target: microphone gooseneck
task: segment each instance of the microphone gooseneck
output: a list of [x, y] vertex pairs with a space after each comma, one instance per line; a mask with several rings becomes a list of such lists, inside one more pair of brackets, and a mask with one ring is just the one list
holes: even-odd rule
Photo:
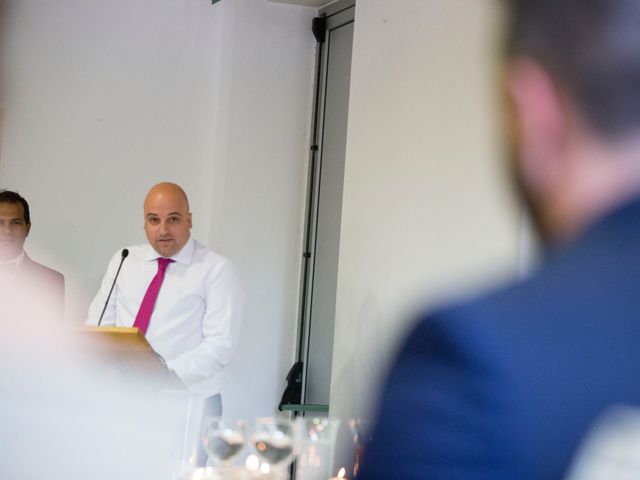
[[107, 307], [109, 301], [117, 279], [124, 261], [126, 257], [127, 257], [129, 253], [128, 249], [124, 248], [121, 253], [121, 260], [115, 276], [108, 295], [106, 300], [98, 322], [97, 326], [100, 326]]

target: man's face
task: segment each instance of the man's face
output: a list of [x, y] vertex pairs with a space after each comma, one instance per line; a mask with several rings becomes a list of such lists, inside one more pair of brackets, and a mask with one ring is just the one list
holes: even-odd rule
[[3, 203], [0, 203], [0, 260], [6, 261], [17, 257], [22, 253], [24, 243], [30, 231], [30, 224], [27, 224], [24, 218], [24, 213], [23, 206], [19, 203]]
[[179, 192], [164, 188], [150, 190], [144, 204], [145, 232], [148, 240], [157, 253], [164, 257], [170, 257], [179, 252], [189, 239], [192, 223], [186, 200]]

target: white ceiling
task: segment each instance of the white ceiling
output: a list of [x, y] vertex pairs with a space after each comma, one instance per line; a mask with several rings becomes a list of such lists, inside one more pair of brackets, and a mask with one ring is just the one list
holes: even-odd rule
[[275, 3], [281, 3], [299, 5], [303, 6], [316, 7], [322, 7], [329, 4], [335, 0], [268, 0]]

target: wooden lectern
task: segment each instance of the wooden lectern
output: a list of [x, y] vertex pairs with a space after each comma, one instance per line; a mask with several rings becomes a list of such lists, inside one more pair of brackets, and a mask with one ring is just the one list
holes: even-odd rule
[[98, 363], [109, 369], [124, 380], [144, 379], [145, 384], [153, 384], [162, 390], [186, 390], [184, 385], [174, 373], [168, 370], [162, 357], [155, 352], [139, 329], [135, 327], [106, 327], [86, 326], [72, 331], [83, 351]]

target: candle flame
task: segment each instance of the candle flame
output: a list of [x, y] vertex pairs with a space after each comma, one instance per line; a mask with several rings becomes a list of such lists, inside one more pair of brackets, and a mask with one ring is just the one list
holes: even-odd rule
[[341, 479], [343, 479], [345, 477], [346, 471], [344, 467], [343, 467], [339, 469], [337, 477]]

